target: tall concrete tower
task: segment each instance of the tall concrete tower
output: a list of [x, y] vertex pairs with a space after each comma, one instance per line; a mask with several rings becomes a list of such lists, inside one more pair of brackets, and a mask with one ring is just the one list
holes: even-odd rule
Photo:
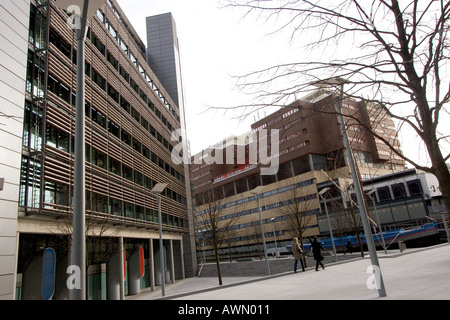
[[179, 45], [175, 20], [170, 12], [163, 14], [152, 16], [146, 18], [147, 30], [147, 62], [177, 106], [179, 110], [180, 118], [180, 124], [182, 131], [183, 155], [188, 215], [189, 219], [190, 231], [185, 240], [184, 253], [186, 257], [186, 270], [196, 270], [196, 255], [194, 225], [192, 210], [192, 193], [190, 177], [190, 163], [189, 165], [190, 154], [188, 140], [186, 132], [186, 112], [184, 102], [183, 88]]
[[151, 16], [146, 18], [147, 28], [147, 61], [154, 72], [180, 110], [183, 108], [183, 100], [182, 83], [179, 46], [175, 21], [171, 13], [165, 13], [159, 15]]

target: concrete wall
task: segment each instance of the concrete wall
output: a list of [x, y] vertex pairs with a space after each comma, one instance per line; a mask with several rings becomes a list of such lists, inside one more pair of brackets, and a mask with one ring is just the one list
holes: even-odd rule
[[30, 5], [30, 0], [1, 0], [0, 5], [0, 131], [0, 178], [4, 178], [4, 186], [0, 193], [0, 300], [14, 300], [17, 238], [17, 222], [19, 189], [21, 158], [23, 122], [25, 95], [25, 83], [27, 64], [28, 34]]

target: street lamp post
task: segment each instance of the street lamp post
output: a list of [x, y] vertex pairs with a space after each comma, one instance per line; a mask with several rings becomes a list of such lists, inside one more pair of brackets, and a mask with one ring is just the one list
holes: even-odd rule
[[266, 262], [268, 275], [271, 275], [269, 262], [268, 260], [267, 249], [265, 239], [264, 231], [262, 221], [260, 204], [258, 195], [263, 191], [264, 187], [265, 186], [259, 186], [250, 192], [256, 197], [257, 201], [258, 210], [259, 214], [260, 228], [261, 233], [263, 242], [264, 253]]
[[371, 260], [373, 270], [378, 273], [375, 278], [377, 279], [377, 283], [376, 287], [380, 297], [385, 297], [386, 293], [380, 265], [378, 259], [372, 233], [370, 228], [366, 204], [363, 197], [362, 187], [359, 176], [356, 169], [356, 165], [353, 156], [342, 112], [342, 107], [345, 79], [336, 78], [322, 84], [326, 84], [340, 87], [340, 95], [338, 103], [335, 105], [341, 129], [351, 172], [361, 218]]
[[386, 297], [386, 292], [382, 275], [372, 234], [369, 223], [369, 217], [368, 217], [366, 204], [363, 197], [363, 193], [360, 179], [353, 156], [350, 144], [345, 125], [344, 118], [342, 112], [342, 105], [344, 90], [344, 85], [347, 81], [339, 77], [336, 77], [331, 79], [314, 82], [310, 84], [319, 87], [339, 87], [340, 95], [338, 103], [335, 104], [336, 112], [338, 116], [347, 156], [349, 163], [358, 204], [368, 247], [372, 265], [372, 270], [378, 273], [375, 278], [377, 279], [377, 283], [376, 287], [380, 297]]
[[324, 203], [326, 215], [330, 232], [331, 241], [332, 243], [333, 253], [335, 257], [336, 262], [338, 262], [338, 258], [337, 256], [333, 233], [329, 215], [327, 207], [327, 202], [323, 195], [328, 191], [331, 189], [328, 187], [323, 189], [318, 193], [318, 194], [323, 201]]
[[161, 199], [160, 195], [164, 190], [167, 186], [167, 184], [163, 183], [158, 183], [152, 188], [151, 192], [156, 195], [158, 204], [158, 212], [159, 234], [159, 243], [160, 259], [161, 281], [161, 288], [162, 296], [165, 296], [165, 285], [164, 254], [163, 249], [162, 226], [162, 222], [161, 203]]
[[382, 244], [385, 254], [387, 254], [387, 250], [383, 234], [379, 217], [377, 210], [376, 204], [374, 198], [374, 193], [377, 189], [375, 188], [373, 189], [367, 193], [366, 194], [371, 200], [374, 207], [376, 218], [377, 216], [377, 221], [379, 229], [380, 236], [381, 238]]
[[77, 267], [79, 274], [78, 285], [70, 289], [70, 300], [86, 300], [86, 263], [85, 224], [85, 120], [84, 116], [85, 94], [85, 71], [84, 44], [86, 36], [87, 26], [87, 19], [91, 18], [106, 0], [56, 0], [56, 5], [60, 8], [72, 13], [73, 25], [70, 26], [76, 31], [77, 47], [77, 72], [75, 130], [74, 167], [74, 184], [73, 207], [73, 223], [72, 244], [71, 265]]

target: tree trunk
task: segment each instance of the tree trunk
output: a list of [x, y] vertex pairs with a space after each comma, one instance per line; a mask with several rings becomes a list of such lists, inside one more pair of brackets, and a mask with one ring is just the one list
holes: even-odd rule
[[220, 262], [218, 252], [218, 250], [215, 250], [215, 256], [217, 272], [219, 284], [220, 285], [224, 284], [222, 282], [221, 270], [220, 266]]

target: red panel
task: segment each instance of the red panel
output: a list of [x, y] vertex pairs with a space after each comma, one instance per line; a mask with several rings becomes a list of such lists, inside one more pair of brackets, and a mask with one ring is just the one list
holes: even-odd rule
[[145, 272], [144, 256], [144, 252], [143, 247], [140, 247], [139, 250], [139, 258], [140, 272], [140, 276], [143, 277]]

